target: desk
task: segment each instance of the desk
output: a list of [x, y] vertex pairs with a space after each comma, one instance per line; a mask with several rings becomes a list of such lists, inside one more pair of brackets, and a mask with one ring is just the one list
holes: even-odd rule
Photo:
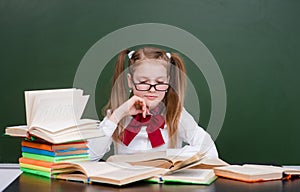
[[8, 185], [9, 187], [9, 184], [15, 180], [22, 172], [19, 168], [20, 167], [16, 167], [15, 169], [7, 167], [4, 168], [1, 163], [0, 168], [0, 191], [4, 190]]
[[103, 191], [110, 192], [108, 191], [130, 192], [134, 191], [141, 192], [147, 192], [151, 191], [158, 192], [166, 191], [173, 192], [186, 192], [191, 191], [196, 192], [232, 192], [237, 191], [246, 192], [250, 191], [257, 192], [272, 192], [270, 191], [278, 192], [282, 191], [289, 192], [300, 191], [300, 179], [297, 179], [285, 181], [280, 180], [257, 183], [248, 183], [226, 179], [218, 178], [215, 182], [208, 186], [200, 185], [174, 184], [154, 184], [143, 181], [134, 183], [120, 187], [108, 185], [92, 184], [93, 185], [83, 183], [59, 180], [49, 179], [25, 173], [22, 173], [4, 192], [14, 192], [21, 191], [19, 192], [59, 191], [63, 192], [64, 191], [68, 192], [71, 191], [83, 191], [88, 192]]

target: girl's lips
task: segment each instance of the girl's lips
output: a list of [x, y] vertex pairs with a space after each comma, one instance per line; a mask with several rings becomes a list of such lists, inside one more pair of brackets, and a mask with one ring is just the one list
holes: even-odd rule
[[145, 97], [149, 100], [154, 100], [158, 97], [156, 96], [146, 95]]

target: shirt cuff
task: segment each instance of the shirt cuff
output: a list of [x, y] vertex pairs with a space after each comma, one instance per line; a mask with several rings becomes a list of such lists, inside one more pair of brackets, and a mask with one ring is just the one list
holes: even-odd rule
[[110, 137], [112, 136], [114, 132], [117, 127], [117, 124], [116, 124], [112, 121], [107, 118], [106, 116], [100, 124], [99, 127], [102, 128], [105, 135]]

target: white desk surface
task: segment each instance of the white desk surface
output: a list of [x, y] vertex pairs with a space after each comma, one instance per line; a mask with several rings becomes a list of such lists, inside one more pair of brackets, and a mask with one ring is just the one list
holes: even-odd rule
[[19, 164], [2, 164], [1, 162], [0, 167], [0, 191], [2, 191], [11, 183], [19, 176], [22, 172], [19, 167]]

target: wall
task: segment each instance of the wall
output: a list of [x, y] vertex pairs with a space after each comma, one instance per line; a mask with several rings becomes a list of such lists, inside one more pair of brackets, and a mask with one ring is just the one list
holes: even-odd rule
[[[63, 0], [44, 1], [2, 0], [0, 4], [0, 78], [1, 96], [0, 129], [3, 134], [6, 126], [10, 125], [25, 124], [24, 90], [59, 88], [72, 87], [75, 74], [78, 66], [86, 52], [100, 39], [106, 35], [120, 28], [139, 23], [161, 23], [175, 26], [189, 32], [202, 41], [216, 59], [225, 81], [227, 97], [226, 115], [222, 129], [216, 141], [221, 158], [231, 163], [243, 163], [250, 162], [284, 164], [296, 164], [300, 162], [299, 144], [298, 139], [300, 134], [299, 123], [300, 90], [299, 85], [300, 38], [299, 15], [300, 2], [291, 0], [242, 0], [238, 1], [228, 0], [199, 0], [182, 1], [178, 0], [126, 1], [103, 1]], [[183, 55], [187, 65], [188, 74], [197, 90], [201, 112], [199, 124], [205, 128], [208, 126], [211, 110], [211, 95], [203, 74], [189, 58]], [[99, 116], [101, 118], [101, 108], [107, 100], [110, 87], [109, 83], [113, 67], [114, 57], [106, 66], [98, 81], [96, 93], [96, 103]], [[0, 136], [0, 162], [16, 162], [20, 154], [20, 139]]]

